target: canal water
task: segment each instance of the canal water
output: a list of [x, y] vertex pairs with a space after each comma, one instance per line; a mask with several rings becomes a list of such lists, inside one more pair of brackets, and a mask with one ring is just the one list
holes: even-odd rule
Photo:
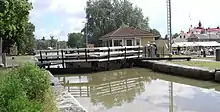
[[148, 69], [138, 68], [134, 68], [130, 69], [126, 69], [111, 71], [88, 74], [72, 75], [58, 75], [56, 76], [65, 86], [69, 91], [79, 102], [83, 106], [90, 112], [220, 112], [220, 84], [205, 81], [201, 81], [180, 77], [173, 76], [164, 74], [155, 73]]

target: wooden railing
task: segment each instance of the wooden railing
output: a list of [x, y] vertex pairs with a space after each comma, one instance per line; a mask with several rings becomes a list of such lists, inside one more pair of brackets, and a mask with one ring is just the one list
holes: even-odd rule
[[81, 48], [71, 49], [53, 50], [42, 50], [36, 51], [36, 56], [38, 60], [42, 63], [56, 63], [75, 62], [88, 62], [97, 61], [99, 62], [104, 61], [119, 60], [133, 58], [138, 58], [142, 57], [143, 49], [143, 47], [141, 46], [125, 46], [121, 47], [105, 47], [87, 48]]

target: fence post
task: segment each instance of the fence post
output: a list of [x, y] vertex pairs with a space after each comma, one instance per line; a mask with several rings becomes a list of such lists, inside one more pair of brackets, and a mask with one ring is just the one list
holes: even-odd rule
[[59, 59], [59, 51], [57, 51], [57, 59]]
[[67, 84], [68, 92], [70, 92], [70, 83], [68, 79]]
[[164, 52], [164, 45], [163, 47], [163, 51], [162, 49], [163, 57], [165, 57], [165, 52], [164, 54], [165, 50]]
[[42, 51], [40, 51], [40, 56], [41, 64], [43, 64], [42, 57]]
[[85, 53], [86, 63], [87, 61], [87, 49], [85, 47]]
[[108, 58], [107, 66], [107, 70], [109, 70], [110, 60], [110, 48], [108, 46], [108, 54], [107, 58]]
[[47, 59], [48, 59], [47, 56], [47, 52], [45, 52], [46, 58]]
[[77, 52], [78, 54], [77, 59], [79, 59], [79, 47], [77, 47]]
[[64, 69], [64, 55], [63, 50], [61, 50], [62, 58], [62, 65]]
[[7, 64], [6, 53], [2, 53], [2, 62], [5, 68], [6, 66], [7, 68]]
[[124, 55], [125, 61], [126, 59], [126, 46], [124, 50], [125, 51]]
[[147, 47], [145, 45], [144, 49], [145, 59], [147, 56]]
[[138, 58], [140, 58], [140, 45], [138, 48]]

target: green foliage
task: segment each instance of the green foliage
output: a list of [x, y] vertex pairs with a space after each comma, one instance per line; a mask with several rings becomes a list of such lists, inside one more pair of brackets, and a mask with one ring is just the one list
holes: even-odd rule
[[50, 36], [50, 38], [49, 47], [56, 48], [57, 46], [58, 39], [57, 41], [56, 39], [55, 41], [54, 36]]
[[177, 38], [179, 35], [180, 34], [176, 33], [173, 35], [173, 38]]
[[58, 40], [53, 38], [53, 36], [51, 39], [47, 40], [43, 37], [43, 39], [40, 39], [36, 40], [36, 49], [38, 50], [42, 50], [49, 49], [47, 48], [52, 46], [52, 48], [57, 49], [66, 49], [67, 47], [67, 42], [65, 41], [58, 41]]
[[156, 40], [157, 40], [162, 37], [161, 36], [161, 35], [159, 31], [155, 29], [154, 29], [149, 30], [156, 36]]
[[50, 82], [48, 72], [42, 70], [36, 66], [28, 63], [19, 68], [13, 69], [6, 73], [6, 77], [2, 82], [1, 80], [0, 89], [0, 111], [9, 112], [41, 112], [44, 110], [43, 103], [45, 99], [45, 95], [49, 89], [50, 87]]
[[77, 47], [83, 47], [83, 42], [84, 44], [83, 39], [83, 35], [80, 33], [69, 33], [68, 36], [68, 40], [67, 45], [72, 48]]
[[[142, 9], [135, 7], [127, 0], [88, 0], [87, 3], [86, 13], [87, 23], [88, 38], [91, 43], [96, 44], [98, 43], [100, 37], [112, 31], [117, 29], [122, 25], [124, 24], [132, 27], [136, 27], [140, 28], [144, 30], [149, 30], [148, 21], [149, 21], [148, 18], [143, 16]], [[86, 25], [85, 27], [82, 31], [85, 35], [86, 33]]]
[[64, 49], [68, 48], [67, 43], [66, 41], [59, 41], [58, 44], [58, 48], [60, 49]]
[[[30, 4], [28, 1], [29, 0], [1, 0], [0, 3], [0, 37], [2, 37], [4, 41], [3, 42], [3, 51], [6, 52], [7, 52], [9, 47], [14, 44], [17, 43], [21, 42], [21, 44], [24, 44], [25, 38], [24, 40], [24, 35], [26, 28], [28, 25], [28, 21], [29, 13], [32, 8], [31, 2]], [[22, 47], [25, 45], [21, 45]]]

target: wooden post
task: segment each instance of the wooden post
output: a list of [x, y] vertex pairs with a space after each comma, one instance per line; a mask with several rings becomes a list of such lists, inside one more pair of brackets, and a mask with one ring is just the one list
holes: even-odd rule
[[147, 47], [145, 45], [144, 49], [145, 59], [147, 56]]
[[41, 64], [43, 64], [42, 57], [42, 51], [40, 51], [40, 54]]
[[59, 51], [57, 51], [57, 56], [58, 54], [57, 59], [59, 59]]
[[124, 57], [126, 61], [126, 50], [127, 50], [125, 46], [124, 52], [125, 50]]
[[110, 60], [110, 48], [108, 46], [108, 58], [107, 56], [108, 59], [108, 63]]
[[70, 92], [70, 84], [69, 79], [67, 82], [68, 92]]
[[46, 58], [47, 60], [47, 52], [45, 52]]
[[7, 64], [6, 53], [2, 53], [2, 62], [4, 65], [4, 67], [7, 67]]
[[85, 57], [87, 63], [87, 49], [85, 47]]
[[62, 58], [62, 65], [64, 69], [64, 54], [63, 50], [61, 50]]
[[124, 56], [124, 60], [125, 64], [124, 62], [124, 68], [126, 65], [126, 60], [127, 62], [126, 56], [126, 52], [127, 50], [125, 46], [125, 50], [123, 51], [125, 51]]
[[108, 46], [108, 55], [107, 59], [108, 57], [107, 69], [108, 70], [109, 70], [110, 60], [110, 48]]
[[79, 48], [77, 46], [77, 52], [78, 54], [77, 59], [79, 59]]
[[163, 47], [163, 51], [162, 49], [163, 57], [165, 57], [164, 45]]
[[138, 48], [138, 58], [140, 58], [140, 45]]

